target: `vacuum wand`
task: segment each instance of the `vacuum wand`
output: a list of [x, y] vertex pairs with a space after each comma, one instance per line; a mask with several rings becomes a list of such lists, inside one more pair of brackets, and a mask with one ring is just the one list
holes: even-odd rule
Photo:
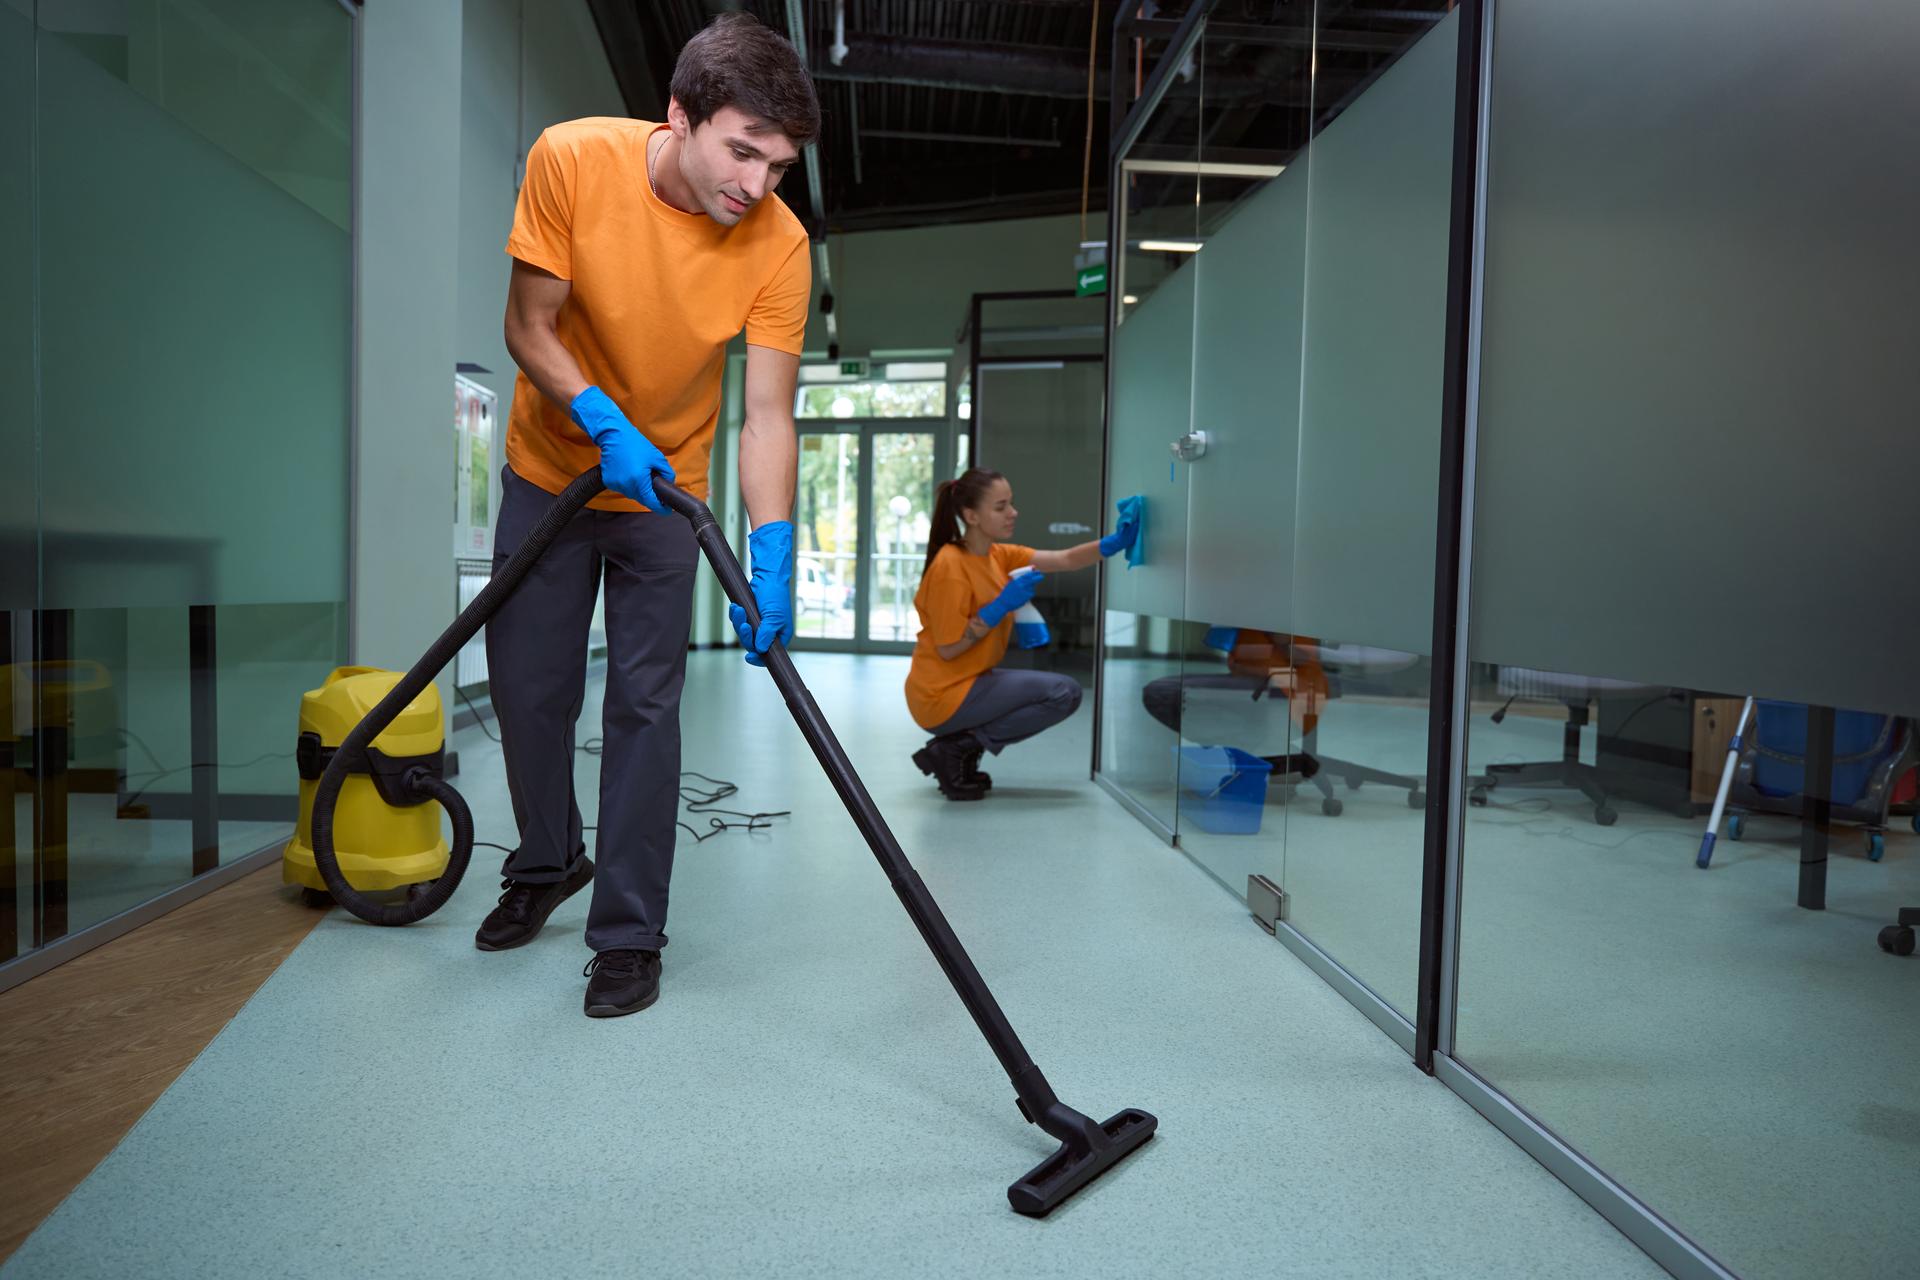
[[[1026, 1215], [1042, 1216], [1140, 1146], [1154, 1133], [1158, 1121], [1149, 1113], [1129, 1108], [1101, 1123], [1061, 1102], [1030, 1057], [932, 896], [905, 855], [801, 679], [785, 647], [776, 643], [763, 655], [766, 665], [801, 731], [930, 949], [1013, 1083], [1023, 1117], [1062, 1142], [1059, 1149], [1007, 1189], [1012, 1208]], [[747, 578], [706, 504], [658, 477], [653, 489], [664, 505], [689, 519], [703, 552], [730, 600], [744, 610], [752, 627], [761, 621]]]

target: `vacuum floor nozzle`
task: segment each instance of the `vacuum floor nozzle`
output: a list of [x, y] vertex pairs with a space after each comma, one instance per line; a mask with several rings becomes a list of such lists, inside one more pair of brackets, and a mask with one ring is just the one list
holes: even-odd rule
[[1156, 1132], [1157, 1120], [1151, 1113], [1129, 1108], [1105, 1120], [1099, 1127], [1106, 1140], [1105, 1145], [1067, 1142], [1007, 1189], [1011, 1208], [1024, 1215], [1042, 1217], [1139, 1148]]

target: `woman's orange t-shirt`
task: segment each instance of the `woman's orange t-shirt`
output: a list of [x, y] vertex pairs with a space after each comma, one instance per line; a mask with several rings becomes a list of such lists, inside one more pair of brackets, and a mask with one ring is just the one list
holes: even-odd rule
[[[801, 353], [812, 282], [806, 229], [776, 196], [763, 197], [733, 228], [667, 204], [653, 193], [647, 174], [647, 140], [664, 125], [623, 118], [588, 118], [551, 126], [532, 145], [507, 247], [508, 254], [570, 282], [572, 290], [557, 319], [557, 335], [591, 382], [600, 387], [674, 466], [679, 486], [698, 497], [706, 494], [712, 440], [720, 407], [725, 346], [744, 329], [746, 342], [794, 354]], [[555, 493], [600, 460], [592, 441], [521, 373], [516, 380], [507, 434], [507, 460], [517, 475]], [[588, 505], [600, 510], [640, 510], [638, 503], [604, 492]]]
[[1007, 650], [1013, 624], [1010, 614], [957, 659], [942, 659], [936, 648], [960, 640], [970, 619], [1002, 590], [1013, 571], [1032, 564], [1034, 549], [1016, 544], [995, 544], [985, 556], [973, 554], [956, 542], [943, 547], [925, 571], [914, 602], [922, 624], [905, 687], [908, 709], [918, 725], [931, 730], [951, 718], [959, 709], [977, 677], [997, 665]]

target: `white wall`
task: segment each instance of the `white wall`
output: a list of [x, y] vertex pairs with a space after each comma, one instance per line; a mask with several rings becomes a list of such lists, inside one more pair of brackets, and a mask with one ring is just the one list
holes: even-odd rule
[[356, 471], [353, 661], [399, 669], [410, 666], [452, 619], [455, 609], [449, 477], [452, 378], [457, 361], [477, 363], [492, 372], [470, 376], [497, 392], [503, 416], [511, 400], [514, 368], [501, 333], [510, 261], [505, 253], [523, 152], [546, 124], [585, 115], [625, 113], [585, 0], [413, 0], [406, 4], [368, 5], [363, 14], [359, 212], [359, 433]]
[[[1069, 215], [857, 233], [829, 237], [828, 247], [842, 356], [857, 356], [873, 351], [953, 346], [973, 292], [1070, 289], [1074, 282], [1074, 257], [1081, 238], [1079, 215]], [[808, 352], [827, 350], [826, 325], [818, 310], [818, 279], [807, 334]], [[1088, 215], [1088, 239], [1105, 238], [1105, 211], [1093, 210]]]
[[492, 372], [468, 375], [496, 392], [503, 418], [512, 400], [515, 368], [503, 342], [502, 321], [511, 263], [503, 247], [510, 231], [524, 153], [543, 129], [560, 121], [595, 115], [627, 114], [585, 0], [466, 0], [462, 52], [456, 337], [458, 360], [479, 364]]

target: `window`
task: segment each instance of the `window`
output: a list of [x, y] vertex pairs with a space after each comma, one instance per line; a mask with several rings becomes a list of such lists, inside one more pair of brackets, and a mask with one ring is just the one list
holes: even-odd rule
[[946, 384], [944, 380], [892, 382], [888, 381], [866, 381], [835, 383], [817, 382], [804, 378], [797, 396], [795, 414], [798, 419], [913, 418], [940, 418], [945, 416]]

